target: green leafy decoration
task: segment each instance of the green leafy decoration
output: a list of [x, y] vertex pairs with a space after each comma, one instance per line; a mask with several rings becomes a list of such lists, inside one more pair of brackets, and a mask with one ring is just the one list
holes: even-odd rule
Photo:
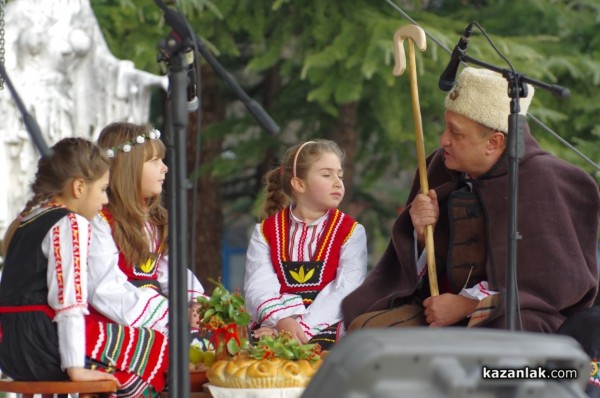
[[263, 335], [256, 344], [241, 351], [254, 359], [281, 358], [292, 360], [307, 360], [313, 362], [321, 359], [321, 346], [318, 344], [300, 344], [297, 340], [293, 338], [289, 332], [283, 331], [273, 336]]
[[213, 336], [210, 341], [215, 347], [217, 354], [226, 350], [229, 355], [234, 355], [249, 344], [247, 337], [247, 327], [250, 321], [250, 316], [246, 310], [244, 300], [238, 290], [232, 293], [226, 289], [222, 283], [211, 279], [210, 281], [217, 286], [210, 297], [201, 296], [196, 299], [200, 305], [199, 314], [204, 326], [213, 332]]
[[245, 307], [245, 302], [238, 290], [232, 293], [226, 289], [222, 283], [211, 279], [210, 281], [217, 286], [210, 297], [201, 296], [196, 299], [200, 305], [199, 312], [203, 324], [214, 330], [225, 327], [231, 324], [246, 327], [250, 322], [250, 316]]

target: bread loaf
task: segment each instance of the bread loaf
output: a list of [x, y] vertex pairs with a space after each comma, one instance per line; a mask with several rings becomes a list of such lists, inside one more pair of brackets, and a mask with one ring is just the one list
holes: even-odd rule
[[220, 360], [214, 363], [211, 368], [207, 370], [207, 376], [211, 384], [221, 387], [236, 388], [273, 388], [296, 387], [305, 387], [309, 382], [321, 364], [322, 360], [317, 360], [311, 363], [307, 360], [289, 360], [281, 358], [273, 358], [256, 360], [249, 357], [237, 356], [229, 360]]

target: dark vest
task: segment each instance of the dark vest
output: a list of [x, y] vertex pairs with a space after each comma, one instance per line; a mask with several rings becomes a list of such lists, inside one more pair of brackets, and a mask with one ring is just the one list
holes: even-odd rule
[[464, 288], [469, 288], [486, 279], [486, 246], [485, 219], [483, 211], [478, 195], [474, 192], [470, 192], [465, 188], [452, 193], [448, 201], [449, 233], [449, 245], [446, 262], [446, 273], [450, 292], [457, 294]]
[[10, 306], [40, 304], [47, 304], [48, 289], [47, 284], [47, 266], [48, 260], [42, 252], [41, 243], [52, 226], [72, 211], [59, 207], [54, 207], [46, 210], [31, 219], [21, 222], [13, 236], [6, 256], [0, 284], [0, 306]]

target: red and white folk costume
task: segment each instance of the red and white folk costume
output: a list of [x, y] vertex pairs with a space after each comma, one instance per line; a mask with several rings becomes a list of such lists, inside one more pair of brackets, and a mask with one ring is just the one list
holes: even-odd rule
[[[101, 213], [92, 220], [93, 236], [90, 251], [90, 303], [101, 313], [113, 321], [125, 325], [144, 327], [149, 327], [162, 332], [167, 332], [168, 324], [168, 256], [160, 253], [157, 240], [149, 239], [151, 252], [158, 253], [157, 259], [148, 261], [136, 267], [131, 267], [127, 262], [114, 241], [111, 228], [112, 218], [106, 207]], [[188, 269], [188, 301], [194, 300], [204, 292], [202, 285], [193, 273]], [[146, 232], [149, 237], [156, 236], [153, 224], [146, 223]]]
[[366, 234], [363, 226], [337, 209], [332, 209], [309, 225], [294, 216], [293, 209], [287, 208], [282, 211], [266, 219], [255, 227], [248, 247], [244, 288], [246, 306], [254, 323], [263, 326], [275, 326], [279, 320], [288, 317], [294, 317], [302, 327], [309, 340], [342, 319], [340, 304], [343, 298], [361, 284], [366, 275], [367, 259]]
[[145, 394], [156, 394], [164, 388], [168, 361], [167, 338], [162, 334], [148, 328], [135, 328], [98, 322], [89, 317], [88, 298], [88, 255], [91, 237], [91, 226], [85, 218], [58, 205], [45, 204], [31, 212], [22, 220], [11, 241], [0, 286], [0, 366], [4, 373], [17, 380], [56, 380], [69, 379], [64, 369], [72, 367], [83, 367], [104, 369], [113, 373], [122, 384], [115, 396], [124, 397], [136, 397]]

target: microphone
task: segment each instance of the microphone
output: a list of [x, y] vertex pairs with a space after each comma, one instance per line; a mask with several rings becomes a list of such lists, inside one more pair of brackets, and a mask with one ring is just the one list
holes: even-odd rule
[[187, 89], [187, 109], [189, 113], [194, 112], [198, 110], [199, 104], [199, 100], [197, 94], [196, 75], [196, 71], [194, 59], [194, 53], [193, 49], [189, 49], [185, 54], [185, 60], [188, 65], [188, 69], [187, 78], [188, 82]]
[[443, 91], [450, 91], [454, 86], [456, 82], [456, 77], [459, 65], [464, 56], [466, 55], [468, 42], [471, 35], [472, 28], [474, 23], [469, 23], [458, 43], [453, 50], [450, 60], [446, 68], [439, 77], [438, 87]]

